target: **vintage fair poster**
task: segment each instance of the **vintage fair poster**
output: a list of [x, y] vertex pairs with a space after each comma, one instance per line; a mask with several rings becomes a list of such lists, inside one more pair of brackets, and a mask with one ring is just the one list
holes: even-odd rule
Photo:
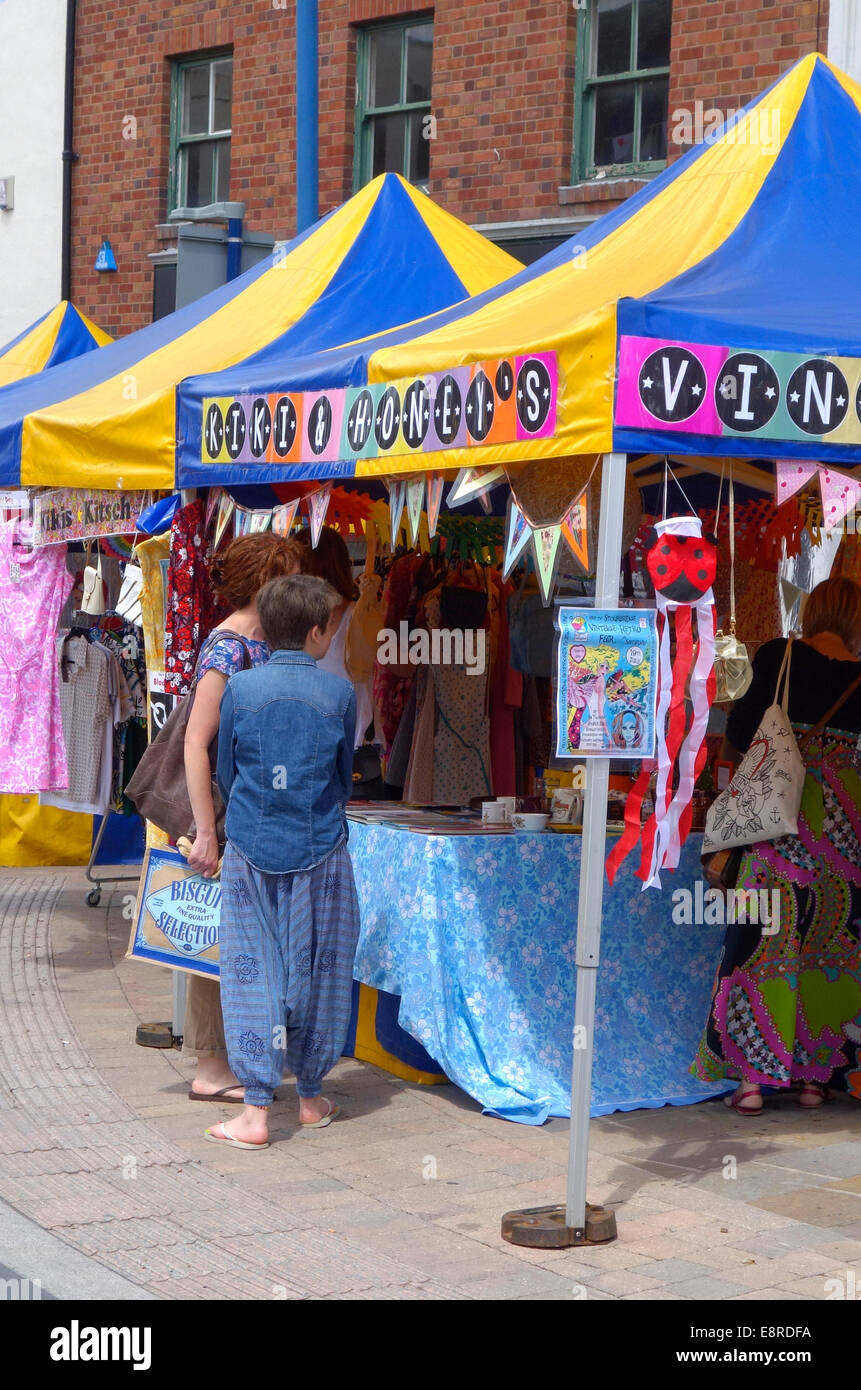
[[127, 957], [217, 979], [219, 972], [219, 928], [222, 890], [220, 880], [207, 878], [192, 872], [176, 849], [149, 847], [145, 856]]
[[655, 611], [639, 609], [601, 610], [560, 607], [556, 618], [559, 631], [557, 697], [557, 757], [593, 756], [638, 759], [654, 757], [657, 656]]

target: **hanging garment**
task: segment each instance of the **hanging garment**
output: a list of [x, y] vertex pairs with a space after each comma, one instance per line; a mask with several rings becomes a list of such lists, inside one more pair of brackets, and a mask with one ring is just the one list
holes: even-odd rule
[[168, 532], [139, 543], [134, 552], [143, 572], [143, 581], [141, 593], [142, 619], [146, 665], [148, 672], [163, 672], [165, 657], [164, 649], [166, 598], [164, 577], [170, 552], [170, 536]]
[[66, 547], [50, 546], [29, 551], [14, 543], [14, 524], [0, 529], [0, 757], [0, 791], [25, 793], [66, 786], [66, 753], [63, 737], [55, 643], [57, 619], [74, 582], [66, 567]]
[[498, 614], [498, 632], [491, 678], [491, 746], [493, 791], [495, 796], [508, 796], [517, 794], [514, 730], [514, 713], [522, 698], [522, 678], [519, 673], [511, 673], [508, 615], [508, 601], [510, 586], [495, 576], [491, 609]]
[[165, 630], [165, 689], [178, 698], [186, 695], [191, 685], [199, 652], [203, 642], [219, 618], [213, 593], [210, 572], [211, 551], [205, 533], [205, 508], [202, 500], [198, 499], [176, 513], [171, 528]]
[[106, 649], [88, 639], [84, 633], [72, 633], [58, 635], [56, 642], [57, 659], [60, 667], [60, 702], [68, 771], [65, 791], [46, 792], [40, 798], [44, 805], [102, 815], [110, 803], [114, 720], [118, 705], [116, 663]]
[[357, 710], [355, 740], [356, 748], [364, 744], [366, 731], [374, 718], [373, 691], [373, 676], [355, 681], [346, 666], [346, 651], [347, 635], [357, 604], [351, 603], [346, 606], [326, 654], [316, 662], [318, 667], [351, 682], [355, 690]]

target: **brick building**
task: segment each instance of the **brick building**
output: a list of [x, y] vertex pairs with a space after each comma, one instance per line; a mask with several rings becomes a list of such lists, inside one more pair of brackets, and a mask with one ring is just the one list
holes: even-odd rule
[[[828, 48], [829, 10], [850, 25], [837, 0], [437, 0], [320, 0], [320, 211], [325, 213], [383, 168], [396, 169], [422, 184], [437, 201], [526, 261], [534, 258], [631, 193], [681, 151], [672, 113], [737, 109], [804, 54]], [[78, 0], [75, 81], [72, 294], [78, 304], [114, 335], [150, 322], [154, 309], [154, 263], [169, 270], [177, 228], [168, 224], [170, 211], [227, 198], [245, 202], [247, 226], [283, 239], [295, 232], [295, 0], [115, 0]], [[119, 266], [116, 274], [98, 274], [92, 266], [103, 236], [110, 238]], [[162, 285], [158, 312], [173, 307]]]

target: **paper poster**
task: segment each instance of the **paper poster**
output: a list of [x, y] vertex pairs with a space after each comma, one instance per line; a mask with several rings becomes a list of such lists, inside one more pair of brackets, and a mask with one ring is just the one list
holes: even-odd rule
[[312, 548], [316, 548], [318, 544], [328, 510], [332, 491], [332, 483], [328, 482], [321, 488], [307, 495], [305, 499], [308, 514], [311, 536]]
[[427, 513], [429, 538], [433, 538], [436, 534], [444, 484], [444, 477], [439, 474], [428, 474], [426, 479], [427, 495]]
[[167, 719], [176, 704], [176, 696], [166, 688], [166, 673], [162, 671], [148, 671], [147, 678], [149, 718], [149, 739], [151, 743], [164, 726]]
[[111, 490], [65, 488], [38, 495], [34, 500], [34, 543], [40, 546], [99, 536], [134, 535], [138, 516], [146, 507], [147, 491], [119, 492]]
[[289, 536], [299, 505], [299, 499], [279, 505], [273, 510], [271, 528], [276, 535], [283, 537]]
[[593, 756], [638, 759], [655, 756], [655, 711], [657, 668], [656, 616], [654, 610], [596, 610], [560, 607], [556, 618], [559, 633], [556, 704], [557, 757]]
[[185, 860], [176, 849], [149, 847], [145, 855], [127, 957], [217, 979], [219, 972], [219, 931], [222, 890], [220, 880], [205, 878], [189, 869]]

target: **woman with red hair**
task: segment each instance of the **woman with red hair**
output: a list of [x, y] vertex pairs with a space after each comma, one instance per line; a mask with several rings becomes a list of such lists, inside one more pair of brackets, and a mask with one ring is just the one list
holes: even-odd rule
[[[212, 575], [216, 593], [229, 610], [229, 616], [213, 630], [202, 647], [197, 665], [198, 679], [185, 737], [185, 768], [196, 833], [188, 861], [190, 868], [208, 877], [216, 872], [220, 854], [212, 793], [212, 775], [209, 750], [218, 733], [221, 700], [229, 678], [234, 672], [266, 662], [270, 654], [259, 620], [256, 603], [257, 594], [270, 579], [295, 572], [298, 566], [294, 552], [287, 540], [265, 531], [236, 538], [213, 563]], [[188, 1096], [193, 1100], [242, 1103], [244, 1094], [228, 1064], [218, 981], [191, 974], [188, 982], [183, 1051], [198, 1058], [197, 1073]]]

